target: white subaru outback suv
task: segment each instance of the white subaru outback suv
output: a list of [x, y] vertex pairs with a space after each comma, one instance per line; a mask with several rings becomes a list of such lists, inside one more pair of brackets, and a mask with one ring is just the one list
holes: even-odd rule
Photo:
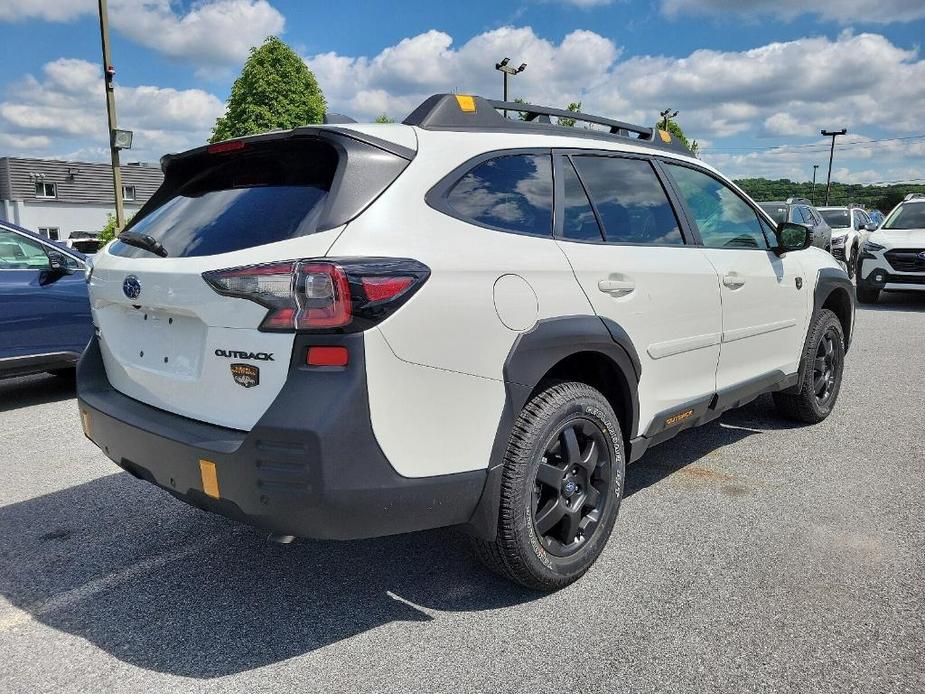
[[925, 194], [911, 193], [887, 216], [881, 226], [869, 236], [862, 246], [860, 255], [857, 282], [857, 300], [862, 303], [876, 303], [881, 291], [925, 291]]
[[[79, 364], [79, 408], [86, 435], [122, 468], [192, 504], [284, 535], [347, 540], [454, 525], [465, 527], [489, 567], [529, 587], [554, 590], [580, 577], [601, 553], [614, 525], [623, 491], [625, 465], [650, 447], [770, 391], [784, 416], [817, 423], [830, 413], [838, 395], [854, 317], [852, 284], [834, 258], [811, 244], [805, 226], [773, 223], [753, 200], [662, 132], [594, 116], [466, 96], [436, 94], [398, 125], [330, 124], [243, 138], [164, 157], [165, 182], [117, 241], [99, 253], [90, 280], [96, 335]], [[551, 125], [550, 115], [589, 121], [602, 131]], [[526, 122], [504, 119], [498, 109], [526, 112]]]

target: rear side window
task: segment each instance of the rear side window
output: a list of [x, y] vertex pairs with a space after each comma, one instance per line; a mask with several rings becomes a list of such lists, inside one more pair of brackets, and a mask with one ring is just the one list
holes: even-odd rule
[[603, 227], [605, 238], [608, 243], [626, 243], [668, 245], [682, 245], [683, 241], [676, 216], [651, 164], [647, 161], [639, 159], [585, 155], [571, 157], [575, 166], [595, 206]]
[[563, 224], [562, 234], [564, 239], [582, 241], [603, 241], [602, 233], [583, 187], [569, 159], [565, 157], [562, 162], [564, 199]]
[[731, 188], [712, 176], [684, 166], [668, 164], [668, 168], [698, 227], [704, 246], [710, 248], [739, 248], [768, 249], [769, 245], [763, 231], [756, 212]]
[[448, 193], [447, 202], [454, 212], [462, 218], [481, 225], [516, 233], [543, 236], [550, 236], [552, 227], [552, 202], [553, 188], [550, 156], [534, 154], [511, 154], [490, 159], [477, 165], [456, 182]]
[[[204, 256], [234, 251], [302, 236], [314, 232], [332, 183], [339, 158], [332, 145], [318, 141], [290, 142], [283, 145], [265, 146], [228, 154], [202, 155], [193, 170], [185, 170], [167, 195], [161, 195], [160, 203], [128, 228], [132, 231], [151, 236], [161, 243], [170, 257]], [[111, 247], [112, 254], [131, 257], [152, 257], [148, 251], [118, 242]]]

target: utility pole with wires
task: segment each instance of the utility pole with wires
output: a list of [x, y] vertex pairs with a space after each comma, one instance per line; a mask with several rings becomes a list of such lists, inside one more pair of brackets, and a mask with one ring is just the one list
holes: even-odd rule
[[829, 198], [831, 181], [831, 177], [835, 144], [837, 136], [846, 135], [848, 130], [844, 128], [842, 130], [836, 131], [821, 130], [821, 135], [832, 138], [830, 153], [826, 191], [825, 198], [825, 204], [829, 205]]
[[117, 130], [114, 89], [113, 81], [115, 74], [115, 69], [112, 64], [110, 51], [107, 0], [98, 0], [106, 100], [109, 130], [111, 158], [115, 203], [117, 233], [123, 229], [125, 224], [124, 202], [119, 150], [123, 148], [130, 148], [132, 133], [128, 131], [121, 131]]
[[670, 107], [659, 113], [662, 119], [662, 123], [661, 130], [667, 131], [670, 120], [676, 118], [680, 112], [676, 110], [672, 112], [672, 110]]
[[[516, 75], [524, 71], [528, 64], [523, 63], [518, 67], [509, 66], [510, 58], [506, 57], [501, 61], [495, 64], [495, 69], [501, 71], [503, 75], [503, 101], [508, 102], [508, 80], [509, 76]], [[504, 113], [504, 117], [507, 117], [507, 111], [505, 108]]]
[[812, 204], [815, 206], [815, 193], [817, 172], [819, 165], [814, 163], [813, 168], [812, 195], [811, 193]]

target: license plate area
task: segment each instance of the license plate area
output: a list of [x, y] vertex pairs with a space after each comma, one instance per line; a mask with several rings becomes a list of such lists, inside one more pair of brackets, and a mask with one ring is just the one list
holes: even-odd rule
[[188, 379], [198, 378], [201, 372], [203, 347], [206, 341], [206, 326], [198, 318], [176, 314], [160, 309], [113, 306], [122, 316], [114, 316], [115, 320], [109, 321], [104, 332], [109, 347], [124, 364], [146, 370]]

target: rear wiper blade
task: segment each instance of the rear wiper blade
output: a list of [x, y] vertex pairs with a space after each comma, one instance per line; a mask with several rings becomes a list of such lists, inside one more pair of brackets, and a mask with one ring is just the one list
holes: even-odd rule
[[161, 243], [151, 236], [136, 232], [129, 231], [123, 233], [118, 236], [118, 240], [128, 245], [143, 249], [162, 257], [167, 257], [168, 253]]

